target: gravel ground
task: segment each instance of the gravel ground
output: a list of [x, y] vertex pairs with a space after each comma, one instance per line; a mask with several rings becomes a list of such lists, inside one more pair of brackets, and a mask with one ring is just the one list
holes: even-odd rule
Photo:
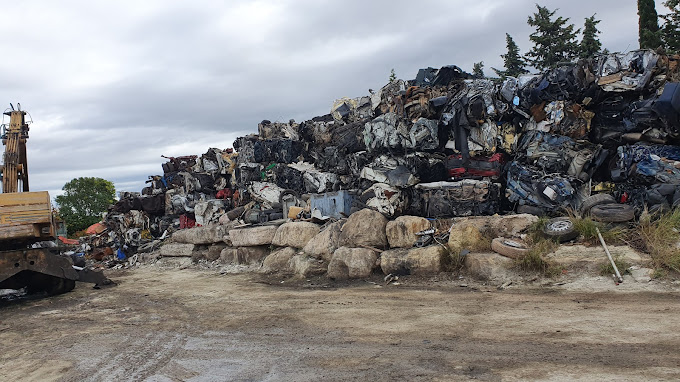
[[140, 268], [110, 274], [120, 285], [97, 291], [82, 283], [72, 292], [52, 298], [19, 302], [0, 307], [0, 381], [314, 381], [325, 380], [396, 381], [446, 381], [455, 380], [509, 381], [680, 380], [680, 321], [679, 286], [669, 283], [623, 284], [617, 287], [610, 279], [594, 277], [560, 283], [513, 284], [503, 290], [450, 276], [429, 279], [401, 278], [400, 285], [383, 285], [381, 277], [368, 281], [334, 283], [320, 279], [295, 281], [252, 275], [219, 274], [216, 270]]

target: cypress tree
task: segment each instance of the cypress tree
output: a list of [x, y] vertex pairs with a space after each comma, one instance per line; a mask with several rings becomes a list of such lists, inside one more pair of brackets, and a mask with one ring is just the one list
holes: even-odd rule
[[638, 0], [637, 5], [638, 5], [639, 25], [639, 44], [641, 49], [655, 49], [662, 45], [661, 36], [658, 21], [658, 15], [655, 8], [655, 0]]

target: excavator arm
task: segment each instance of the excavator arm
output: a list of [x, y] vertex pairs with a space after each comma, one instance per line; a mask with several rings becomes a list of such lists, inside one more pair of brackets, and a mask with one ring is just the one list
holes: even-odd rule
[[4, 164], [2, 168], [2, 175], [3, 193], [13, 193], [23, 191], [29, 191], [28, 170], [26, 148], [26, 141], [28, 137], [29, 126], [25, 121], [25, 111], [17, 110], [14, 110], [3, 113], [11, 118], [8, 126], [3, 126], [2, 141], [5, 146], [4, 157]]

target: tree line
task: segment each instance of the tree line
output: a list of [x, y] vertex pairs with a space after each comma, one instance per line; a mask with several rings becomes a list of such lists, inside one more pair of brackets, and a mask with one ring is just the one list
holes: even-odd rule
[[[510, 34], [506, 32], [506, 53], [500, 55], [504, 63], [504, 69], [491, 68], [502, 79], [510, 76], [515, 77], [527, 73], [529, 66], [541, 70], [552, 68], [563, 62], [571, 62], [576, 59], [589, 57], [601, 53], [606, 54], [609, 50], [603, 49], [599, 37], [600, 31], [596, 26], [602, 21], [597, 19], [595, 14], [584, 19], [583, 28], [576, 29], [575, 25], [566, 18], [556, 15], [558, 9], [551, 10], [546, 7], [536, 4], [536, 12], [528, 17], [527, 24], [535, 28], [529, 37], [533, 46], [524, 56]], [[654, 49], [668, 53], [676, 53], [680, 51], [680, 0], [668, 0], [663, 3], [669, 12], [660, 16], [656, 11], [654, 0], [638, 0], [639, 32], [639, 48], [644, 49]], [[483, 71], [484, 63], [479, 61], [473, 65], [473, 75], [481, 78], [485, 76]], [[581, 35], [580, 42], [577, 38]]]

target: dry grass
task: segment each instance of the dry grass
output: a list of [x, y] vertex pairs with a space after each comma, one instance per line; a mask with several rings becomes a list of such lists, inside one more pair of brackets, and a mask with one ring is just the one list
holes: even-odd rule
[[548, 222], [549, 218], [545, 216], [541, 217], [527, 229], [528, 235], [528, 241], [531, 243], [535, 243], [545, 239], [544, 234], [543, 236], [542, 230], [546, 223]]
[[606, 243], [614, 245], [619, 244], [625, 244], [625, 238], [628, 233], [628, 230], [619, 226], [614, 226], [592, 220], [590, 217], [581, 218], [571, 215], [570, 219], [574, 225], [574, 228], [578, 231], [581, 238], [581, 242], [585, 245], [600, 245], [599, 239], [597, 233], [597, 229], [599, 229]]
[[447, 254], [444, 258], [443, 265], [444, 270], [448, 272], [459, 272], [464, 266], [465, 257], [462, 253], [462, 250], [456, 251], [452, 251], [447, 249]]
[[447, 248], [448, 254], [444, 263], [444, 268], [449, 271], [458, 271], [464, 266], [464, 255], [461, 254], [466, 250], [469, 252], [487, 252], [491, 251], [491, 242], [493, 238], [488, 233], [482, 233], [479, 235], [471, 235], [467, 236], [460, 241], [459, 247], [452, 250]]
[[559, 246], [558, 242], [545, 238], [542, 233], [542, 228], [549, 219], [546, 217], [542, 217], [528, 229], [528, 242], [530, 249], [528, 253], [515, 261], [515, 268], [524, 272], [529, 272], [540, 273], [548, 277], [554, 277], [560, 274], [562, 270], [560, 267], [545, 259], [544, 256], [555, 251]]
[[540, 273], [548, 277], [554, 277], [561, 273], [561, 269], [560, 267], [545, 259], [545, 255], [555, 251], [560, 245], [554, 241], [547, 239], [541, 239], [532, 243], [529, 252], [524, 256], [515, 261], [515, 267], [524, 272], [531, 272]]
[[655, 268], [675, 271], [680, 273], [680, 248], [677, 247], [677, 243], [680, 242], [680, 209], [673, 210], [675, 211], [660, 215], [655, 221], [649, 216], [641, 218], [638, 228], [630, 233], [628, 240], [631, 246], [635, 248], [650, 254]]
[[656, 268], [658, 269], [655, 269], [652, 275], [652, 278], [655, 279], [660, 279], [664, 278], [668, 276], [668, 272], [664, 269], [660, 268]]

